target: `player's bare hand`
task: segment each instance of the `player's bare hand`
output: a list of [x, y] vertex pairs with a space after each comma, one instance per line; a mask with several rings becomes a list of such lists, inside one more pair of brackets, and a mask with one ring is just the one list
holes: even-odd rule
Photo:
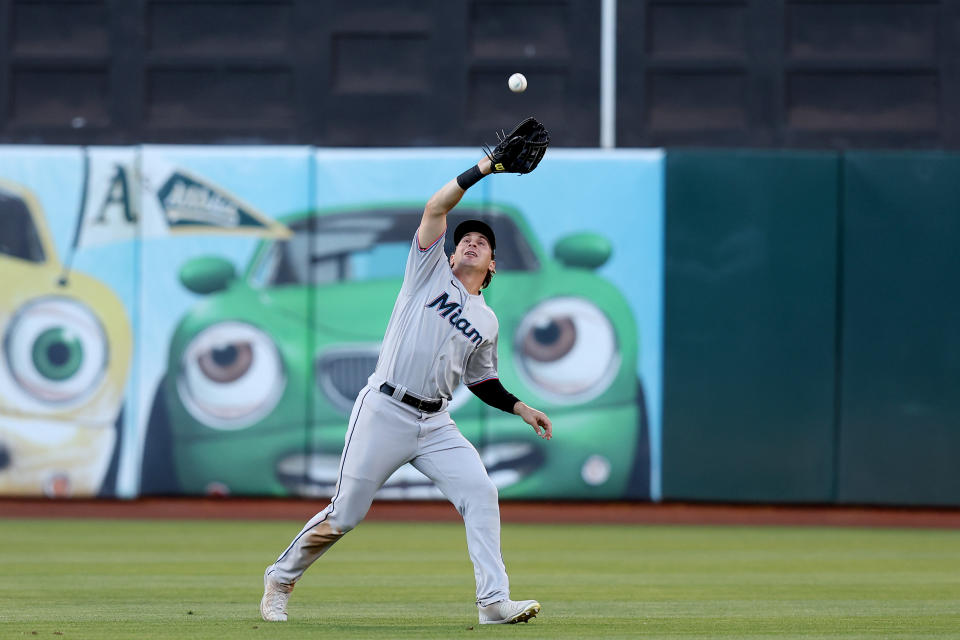
[[538, 435], [542, 438], [548, 440], [552, 438], [552, 424], [549, 418], [544, 413], [529, 406], [522, 402], [517, 402], [514, 409], [514, 413], [518, 415], [527, 423], [532, 426]]

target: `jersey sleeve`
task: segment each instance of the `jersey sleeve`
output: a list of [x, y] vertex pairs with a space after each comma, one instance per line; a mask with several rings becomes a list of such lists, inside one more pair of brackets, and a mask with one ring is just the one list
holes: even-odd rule
[[499, 378], [497, 369], [498, 363], [497, 349], [498, 335], [491, 341], [485, 341], [469, 356], [463, 375], [463, 383], [468, 387], [490, 380]]
[[402, 289], [412, 292], [429, 279], [430, 275], [440, 266], [444, 264], [447, 258], [444, 252], [444, 245], [445, 231], [427, 247], [420, 247], [418, 229], [414, 234], [407, 262]]

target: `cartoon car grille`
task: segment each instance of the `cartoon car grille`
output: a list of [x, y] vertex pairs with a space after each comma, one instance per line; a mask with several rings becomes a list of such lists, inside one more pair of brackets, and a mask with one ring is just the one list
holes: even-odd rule
[[357, 396], [375, 369], [378, 358], [378, 347], [372, 348], [357, 348], [341, 349], [326, 353], [319, 357], [316, 364], [316, 375], [319, 386], [334, 407], [343, 412], [349, 414]]

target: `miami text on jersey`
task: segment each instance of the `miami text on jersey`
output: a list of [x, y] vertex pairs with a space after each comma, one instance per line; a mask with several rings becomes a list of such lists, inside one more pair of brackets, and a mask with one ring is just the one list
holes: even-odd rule
[[449, 322], [473, 343], [478, 345], [482, 342], [483, 338], [476, 329], [471, 327], [471, 322], [465, 318], [460, 318], [461, 305], [458, 302], [448, 301], [449, 295], [445, 290], [442, 294], [426, 305], [426, 308], [437, 307], [438, 312], [441, 317], [448, 318]]

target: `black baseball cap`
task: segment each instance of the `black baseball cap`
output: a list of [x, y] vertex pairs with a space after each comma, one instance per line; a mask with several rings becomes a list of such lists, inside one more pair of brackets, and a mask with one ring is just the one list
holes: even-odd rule
[[454, 234], [454, 245], [458, 245], [463, 236], [471, 232], [476, 232], [480, 233], [486, 237], [491, 247], [491, 250], [495, 252], [496, 248], [496, 241], [494, 233], [491, 227], [486, 223], [480, 220], [472, 219], [461, 222], [456, 228]]

